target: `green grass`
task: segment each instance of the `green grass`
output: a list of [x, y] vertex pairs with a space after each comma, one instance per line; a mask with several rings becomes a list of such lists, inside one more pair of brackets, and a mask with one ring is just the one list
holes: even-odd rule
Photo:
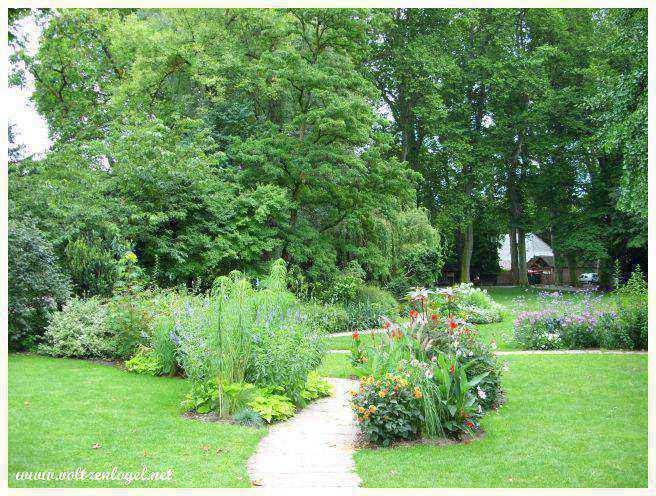
[[[130, 487], [156, 486], [201, 487], [249, 487], [250, 483], [245, 464], [266, 430], [219, 423], [207, 423], [181, 418], [179, 404], [188, 388], [186, 381], [174, 378], [158, 378], [127, 373], [116, 368], [79, 360], [57, 359], [24, 355], [9, 355], [9, 485], [13, 487], [24, 485], [36, 487], [78, 486], [83, 487], [114, 486], [124, 487], [122, 481], [31, 481], [15, 481], [15, 472], [52, 470], [56, 472], [82, 467], [89, 471], [110, 471], [114, 466], [120, 471], [140, 471], [144, 465], [151, 472], [173, 469], [173, 481], [135, 481]], [[95, 442], [102, 446], [97, 449], [91, 448]]]
[[486, 432], [484, 438], [465, 444], [438, 447], [423, 445], [382, 449], [367, 449], [356, 452], [355, 459], [358, 472], [366, 487], [645, 487], [647, 483], [647, 356], [618, 356], [507, 356], [510, 368], [503, 380], [508, 394], [508, 401], [500, 410], [485, 417], [482, 424]]
[[327, 353], [317, 371], [321, 375], [327, 377], [348, 378], [353, 375], [353, 369], [351, 365], [351, 359], [350, 355], [342, 354], [335, 354]]
[[[514, 333], [513, 324], [515, 317], [519, 312], [537, 310], [541, 307], [537, 289], [514, 287], [510, 288], [498, 287], [488, 287], [488, 292], [493, 299], [504, 306], [503, 318], [501, 322], [476, 326], [482, 338], [486, 340], [494, 340], [499, 350], [518, 350], [522, 348], [514, 341], [513, 335]], [[333, 336], [327, 335], [326, 339], [329, 349], [351, 350], [352, 336]], [[565, 297], [570, 300], [581, 300], [581, 295], [572, 293]], [[610, 301], [611, 295], [603, 295], [602, 300]], [[362, 339], [368, 339], [363, 334]]]

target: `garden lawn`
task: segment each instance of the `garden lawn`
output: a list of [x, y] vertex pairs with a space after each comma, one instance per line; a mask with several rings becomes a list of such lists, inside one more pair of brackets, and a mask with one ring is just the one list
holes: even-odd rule
[[[77, 360], [48, 358], [28, 355], [9, 355], [9, 486], [32, 486], [125, 487], [122, 481], [16, 481], [15, 473], [19, 471], [72, 470], [81, 467], [89, 471], [110, 471], [114, 466], [120, 471], [141, 471], [143, 465], [150, 471], [173, 469], [173, 481], [136, 481], [130, 487], [150, 486], [209, 487], [251, 487], [245, 464], [266, 430], [219, 423], [208, 423], [182, 418], [179, 405], [188, 388], [187, 382], [178, 378], [160, 378], [131, 374], [114, 367]], [[100, 448], [92, 449], [94, 443], [100, 444]]]
[[574, 355], [570, 356], [506, 356], [510, 369], [503, 378], [508, 397], [507, 403], [497, 412], [490, 414], [481, 421], [486, 432], [484, 438], [470, 443], [438, 447], [423, 445], [358, 451], [355, 456], [357, 470], [365, 486], [372, 487], [647, 487], [647, 356]]

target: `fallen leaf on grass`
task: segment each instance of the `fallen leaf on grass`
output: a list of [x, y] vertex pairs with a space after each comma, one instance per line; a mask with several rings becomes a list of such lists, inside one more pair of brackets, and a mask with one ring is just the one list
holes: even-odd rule
[[92, 449], [96, 449], [101, 448], [101, 445], [97, 443], [95, 443], [92, 445]]
[[221, 448], [217, 448], [216, 450], [216, 454], [219, 455], [222, 451], [222, 449]]
[[204, 445], [203, 447], [202, 445], [200, 449], [205, 452], [208, 452], [210, 450], [210, 446], [208, 445]]
[[146, 457], [150, 456], [149, 455], [148, 451], [144, 450], [143, 452], [143, 456]]
[[27, 406], [25, 407], [29, 406], [29, 401], [27, 400], [24, 401], [24, 406]]
[[252, 480], [251, 482], [253, 486], [263, 486], [262, 481], [258, 480]]

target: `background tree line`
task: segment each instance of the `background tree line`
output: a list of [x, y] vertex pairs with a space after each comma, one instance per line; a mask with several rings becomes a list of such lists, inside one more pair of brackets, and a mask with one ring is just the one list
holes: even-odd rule
[[[457, 268], [462, 282], [498, 273], [497, 244], [504, 233], [516, 234], [512, 269], [519, 284], [527, 282], [523, 234], [536, 231], [552, 243], [558, 268], [598, 259], [604, 285], [616, 259], [628, 270], [637, 260], [647, 267], [647, 10], [522, 9], [204, 10], [75, 9], [32, 12], [43, 26], [37, 54], [27, 53], [19, 32], [10, 29], [14, 84], [23, 84], [28, 72], [35, 80], [34, 102], [48, 123], [53, 146], [39, 161], [12, 154], [9, 165], [10, 223], [32, 230], [46, 244], [78, 294], [109, 294], [117, 263], [126, 249], [133, 249], [148, 277], [159, 285], [207, 286], [217, 276], [237, 269], [257, 277], [279, 256], [287, 262], [297, 290], [321, 296], [334, 287], [337, 278], [353, 275], [398, 292], [412, 285], [435, 285], [445, 265]], [[9, 16], [12, 24], [28, 11], [17, 9]]]

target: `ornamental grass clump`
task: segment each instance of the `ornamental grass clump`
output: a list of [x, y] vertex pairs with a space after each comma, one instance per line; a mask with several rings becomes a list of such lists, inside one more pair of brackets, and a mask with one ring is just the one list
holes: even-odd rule
[[[322, 336], [323, 328], [305, 315], [299, 302], [286, 288], [286, 272], [284, 262], [280, 260], [273, 263], [269, 276], [255, 289], [239, 271], [217, 278], [209, 295], [187, 297], [184, 302], [174, 313], [171, 340], [176, 343], [178, 360], [182, 369], [192, 383], [192, 394], [187, 404], [207, 404], [202, 400], [207, 391], [216, 391], [212, 406], [220, 416], [227, 417], [246, 405], [233, 403], [227, 392], [233, 384], [250, 384], [275, 392], [281, 398], [270, 398], [271, 394], [258, 396], [257, 407], [264, 411], [259, 412], [265, 420], [283, 418], [266, 410], [289, 401], [294, 406], [303, 406], [308, 400], [303, 393], [310, 372], [319, 365], [325, 352]], [[193, 398], [197, 390], [199, 398]]]

